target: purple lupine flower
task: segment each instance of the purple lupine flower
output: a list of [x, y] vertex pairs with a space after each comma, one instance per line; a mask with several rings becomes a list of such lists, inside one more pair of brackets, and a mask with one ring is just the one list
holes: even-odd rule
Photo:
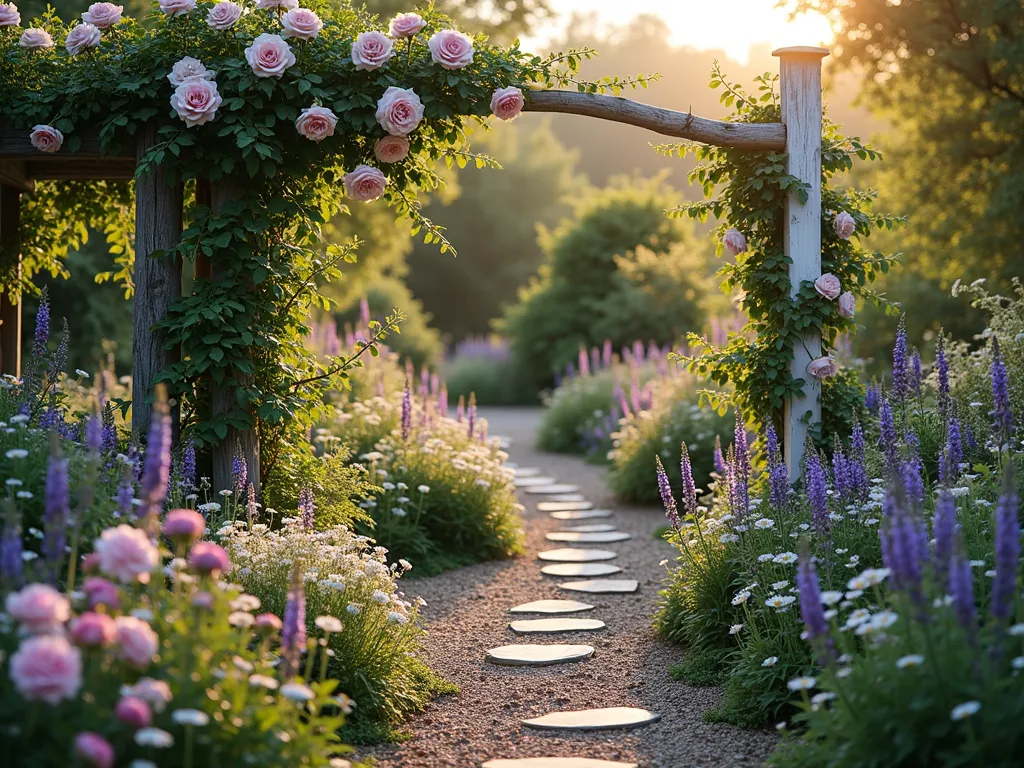
[[58, 572], [65, 554], [66, 532], [70, 512], [67, 459], [62, 458], [56, 451], [49, 457], [45, 487], [43, 555], [48, 567], [51, 581], [56, 582]]
[[997, 504], [995, 516], [995, 575], [992, 585], [990, 612], [997, 621], [1007, 620], [1012, 609], [1016, 590], [1016, 581], [1020, 552], [1020, 525], [1018, 517], [1018, 496], [1009, 481]]
[[933, 520], [934, 553], [933, 566], [937, 585], [947, 583], [950, 562], [955, 550], [958, 532], [957, 513], [955, 500], [947, 490], [942, 489], [937, 500]]
[[613, 349], [611, 340], [606, 338], [602, 348], [602, 364], [604, 368], [610, 368], [612, 364]]
[[868, 385], [865, 394], [865, 406], [869, 411], [874, 412], [878, 410], [880, 403], [881, 391], [879, 386], [873, 383]]
[[18, 515], [13, 503], [9, 503], [4, 516], [4, 522], [2, 534], [0, 534], [0, 579], [9, 584], [20, 584], [23, 572], [22, 541]]
[[805, 550], [801, 554], [796, 577], [796, 581], [800, 602], [801, 616], [807, 629], [807, 639], [816, 649], [822, 661], [830, 655], [829, 630], [822, 605], [819, 583], [815, 566], [809, 553]]
[[471, 392], [467, 409], [467, 434], [469, 438], [473, 437], [475, 432], [477, 411], [476, 402], [474, 393]]
[[236, 494], [241, 495], [248, 484], [248, 466], [246, 461], [241, 456], [237, 455], [233, 457], [232, 468], [232, 476], [234, 489]]
[[858, 498], [863, 501], [867, 497], [870, 488], [867, 474], [866, 459], [866, 448], [863, 430], [859, 422], [855, 422], [851, 438], [851, 453], [849, 459], [849, 470], [851, 478], [851, 483], [856, 492]]
[[410, 382], [407, 379], [403, 394], [401, 408], [401, 436], [403, 442], [408, 442], [411, 435], [412, 425], [412, 396]]
[[303, 581], [297, 566], [293, 571], [284, 612], [281, 639], [281, 648], [284, 667], [282, 674], [285, 679], [291, 678], [297, 670], [299, 657], [306, 647], [307, 638], [305, 617], [306, 607], [306, 599]]
[[67, 362], [70, 339], [70, 332], [67, 320], [65, 317], [59, 344], [54, 354], [53, 361], [48, 376], [51, 382], [56, 382], [61, 374], [67, 366]]
[[885, 564], [891, 571], [890, 581], [893, 587], [909, 594], [916, 604], [920, 604], [923, 599], [922, 583], [923, 573], [922, 549], [927, 552], [927, 536], [920, 521], [893, 498], [888, 500], [889, 513], [881, 532], [883, 543], [883, 559], [889, 560]]
[[902, 404], [911, 393], [910, 375], [908, 368], [905, 315], [902, 315], [898, 324], [896, 341], [893, 355], [892, 388], [893, 396]]
[[458, 400], [456, 414], [456, 419], [457, 423], [462, 423], [464, 418], [465, 410], [465, 402], [464, 395], [460, 395]]
[[788, 470], [782, 461], [778, 438], [773, 424], [769, 421], [766, 432], [766, 447], [769, 469], [769, 501], [773, 508], [780, 510], [784, 508], [788, 499], [790, 488]]
[[714, 452], [713, 457], [714, 465], [716, 473], [721, 477], [726, 476], [726, 465], [723, 457], [720, 436], [716, 435]]
[[695, 515], [697, 507], [697, 493], [690, 459], [687, 446], [684, 441], [681, 445], [681, 459], [680, 464], [682, 483], [682, 500], [684, 508], [689, 515]]
[[895, 474], [899, 466], [899, 456], [894, 413], [888, 398], [883, 396], [879, 413], [879, 445], [885, 456], [887, 467], [891, 473]]
[[850, 468], [850, 464], [841, 447], [837, 437], [833, 452], [832, 463], [832, 472], [835, 492], [839, 499], [844, 503], [850, 500], [853, 495], [853, 491], [852, 478]]
[[181, 473], [183, 487], [194, 489], [198, 488], [197, 481], [197, 472], [195, 442], [190, 438], [187, 442], [183, 455]]
[[665, 510], [666, 516], [673, 526], [678, 528], [680, 524], [680, 519], [670, 482], [660, 457], [656, 457], [656, 467], [658, 487]]
[[993, 335], [992, 342], [991, 384], [994, 405], [992, 413], [995, 431], [1000, 445], [1006, 444], [1015, 429], [1013, 412], [1009, 393], [1007, 368], [1000, 352], [997, 338]]
[[963, 435], [964, 443], [968, 450], [974, 451], [978, 446], [977, 440], [973, 429], [969, 423], [963, 425]]
[[943, 454], [948, 474], [947, 479], [950, 483], [960, 475], [960, 464], [964, 461], [963, 442], [959, 421], [954, 415], [947, 420], [947, 437]]
[[50, 329], [50, 310], [48, 290], [44, 287], [41, 293], [40, 301], [36, 315], [36, 321], [31, 356], [34, 361], [42, 360], [46, 356]]
[[811, 507], [813, 525], [817, 534], [821, 537], [827, 536], [831, 523], [829, 516], [826, 472], [820, 457], [816, 451], [810, 450], [805, 454], [806, 493]]
[[949, 578], [949, 591], [951, 596], [954, 613], [960, 626], [967, 630], [969, 636], [973, 639], [977, 629], [976, 609], [973, 594], [973, 578], [970, 565], [963, 551], [962, 542], [958, 542], [957, 550], [951, 560]]
[[447, 387], [445, 384], [441, 384], [439, 395], [439, 410], [441, 418], [447, 418], [449, 409], [449, 396]]
[[613, 390], [613, 397], [615, 401], [617, 401], [622, 411], [622, 416], [629, 416], [632, 412], [626, 399], [623, 389], [619, 383], [615, 383]]
[[951, 414], [951, 407], [949, 365], [945, 349], [945, 333], [940, 331], [936, 346], [936, 359], [935, 363], [938, 380], [938, 405], [941, 416], [946, 420]]
[[168, 491], [171, 458], [170, 454], [171, 432], [171, 423], [169, 411], [165, 403], [158, 403], [153, 411], [152, 420], [148, 438], [144, 464], [140, 482], [142, 504], [139, 508], [139, 518], [156, 517]]
[[117, 447], [117, 433], [114, 416], [113, 404], [108, 402], [104, 407], [102, 414], [103, 425], [102, 446], [103, 453], [108, 454], [116, 453]]
[[100, 452], [103, 446], [103, 426], [101, 418], [96, 413], [87, 418], [85, 429], [85, 444], [89, 451]]
[[305, 530], [310, 531], [314, 530], [315, 514], [316, 507], [314, 496], [311, 490], [307, 488], [300, 489], [298, 500], [298, 508], [302, 525]]
[[742, 413], [738, 408], [735, 413], [734, 442], [734, 461], [735, 467], [734, 476], [736, 495], [736, 499], [738, 506], [737, 516], [747, 515], [749, 503], [749, 489], [750, 459], [747, 433]]
[[588, 353], [586, 347], [580, 346], [578, 353], [578, 365], [580, 376], [588, 376], [590, 373], [590, 369]]
[[574, 380], [576, 376], [576, 371], [575, 366], [571, 361], [566, 364], [565, 379], [570, 382]]
[[129, 515], [133, 511], [134, 486], [132, 481], [133, 477], [130, 469], [126, 468], [123, 474], [116, 496], [117, 507], [120, 515], [125, 516]]
[[905, 496], [915, 507], [923, 503], [925, 492], [925, 487], [920, 463], [918, 459], [914, 458], [902, 463], [901, 467], [900, 476]]
[[914, 396], [920, 396], [921, 392], [922, 378], [922, 367], [921, 358], [918, 350], [915, 347], [910, 356], [909, 365], [909, 384], [911, 392]]

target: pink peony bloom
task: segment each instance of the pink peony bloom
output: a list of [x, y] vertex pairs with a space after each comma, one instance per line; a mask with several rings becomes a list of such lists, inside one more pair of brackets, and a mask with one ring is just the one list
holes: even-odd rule
[[317, 37], [323, 26], [321, 19], [314, 11], [303, 8], [295, 8], [285, 12], [281, 19], [284, 30], [283, 36], [287, 38], [295, 38], [309, 40]]
[[380, 198], [383, 194], [388, 180], [380, 170], [366, 165], [359, 165], [354, 170], [343, 177], [344, 186], [347, 195], [354, 200], [362, 202], [369, 202]]
[[86, 579], [83, 585], [83, 589], [88, 599], [89, 608], [94, 609], [101, 605], [111, 608], [117, 608], [120, 603], [120, 592], [114, 584], [103, 578], [94, 576]]
[[68, 34], [65, 40], [65, 48], [73, 57], [88, 49], [98, 46], [101, 40], [101, 33], [99, 29], [92, 24], [82, 23], [74, 27]]
[[52, 37], [46, 30], [39, 28], [29, 28], [24, 31], [20, 37], [19, 42], [19, 46], [26, 49], [45, 48], [51, 48], [55, 46]]
[[841, 239], [848, 240], [854, 233], [856, 229], [856, 220], [852, 215], [844, 211], [839, 213], [835, 218], [833, 222], [834, 230]]
[[424, 108], [418, 95], [411, 89], [403, 89], [391, 85], [385, 92], [379, 101], [376, 113], [376, 118], [378, 122], [389, 134], [397, 136], [405, 136], [414, 131], [423, 118]]
[[196, 0], [159, 0], [159, 7], [166, 15], [171, 16], [186, 14], [195, 9], [196, 5]]
[[215, 577], [222, 573], [230, 572], [232, 566], [228, 553], [224, 548], [211, 542], [200, 541], [193, 545], [189, 558], [190, 563], [197, 571], [210, 574]]
[[207, 22], [208, 26], [215, 30], [221, 31], [225, 31], [236, 25], [242, 14], [242, 7], [231, 0], [219, 0], [209, 11], [207, 17]]
[[281, 630], [283, 623], [279, 617], [271, 613], [264, 613], [257, 616], [255, 620], [255, 629], [262, 634], [269, 635]]
[[48, 153], [56, 153], [61, 148], [64, 138], [63, 134], [57, 129], [47, 125], [35, 125], [30, 135], [30, 140], [34, 148], [40, 151]]
[[205, 532], [206, 522], [202, 515], [194, 510], [188, 509], [177, 509], [169, 511], [162, 527], [162, 533], [169, 538], [185, 538], [190, 540], [199, 538]]
[[520, 88], [512, 86], [496, 90], [492, 96], [490, 107], [492, 113], [501, 120], [513, 120], [521, 114], [525, 104], [524, 94]]
[[433, 61], [442, 67], [451, 70], [464, 68], [472, 62], [474, 57], [473, 40], [466, 35], [458, 31], [449, 29], [437, 32], [429, 39], [428, 44]]
[[742, 232], [734, 228], [730, 228], [726, 232], [723, 238], [723, 243], [727, 250], [734, 256], [739, 255], [747, 250], [747, 244], [746, 239]]
[[19, 12], [17, 6], [12, 3], [0, 3], [0, 27], [15, 27], [20, 25], [21, 21], [21, 17]]
[[317, 105], [302, 110], [295, 123], [296, 129], [301, 136], [317, 142], [334, 135], [338, 118], [330, 109]]
[[82, 14], [82, 20], [87, 23], [91, 24], [102, 30], [106, 29], [115, 25], [122, 20], [123, 6], [118, 6], [108, 2], [98, 2], [90, 5], [87, 11]]
[[147, 622], [132, 616], [120, 616], [115, 619], [117, 650], [118, 657], [136, 667], [142, 669], [148, 667], [157, 651], [159, 646], [159, 639], [156, 633]]
[[186, 56], [174, 64], [171, 71], [167, 76], [167, 78], [171, 85], [176, 88], [188, 80], [198, 78], [198, 79], [213, 80], [216, 74], [208, 69], [199, 60], [189, 56]]
[[285, 10], [298, 8], [298, 0], [257, 0], [256, 7], [260, 9], [287, 9]]
[[380, 161], [386, 163], [392, 163], [399, 162], [407, 157], [410, 151], [410, 144], [407, 138], [396, 136], [387, 136], [380, 139], [375, 143], [374, 150], [375, 157]]
[[819, 295], [831, 301], [837, 299], [842, 291], [841, 283], [838, 277], [830, 273], [825, 273], [815, 280], [814, 285], [815, 289]]
[[847, 291], [840, 295], [838, 299], [838, 309], [840, 316], [846, 319], [853, 319], [856, 311], [856, 298], [851, 292]]
[[110, 743], [100, 735], [93, 732], [81, 732], [74, 738], [74, 754], [79, 757], [89, 766], [96, 768], [112, 768], [115, 760], [115, 754], [114, 749]]
[[137, 697], [146, 703], [157, 713], [162, 713], [173, 697], [169, 687], [166, 682], [147, 677], [142, 677], [132, 686], [122, 686], [121, 695]]
[[141, 582], [148, 583], [152, 572], [156, 569], [159, 563], [159, 553], [144, 531], [125, 524], [104, 531], [94, 544], [94, 551], [100, 556], [100, 570], [105, 574], [113, 577], [123, 583]]
[[138, 729], [150, 726], [152, 722], [152, 712], [148, 703], [138, 696], [130, 695], [125, 695], [118, 701], [114, 711], [115, 717], [121, 722], [134, 729]]
[[103, 647], [110, 646], [116, 638], [116, 629], [114, 620], [107, 614], [92, 612], [86, 612], [72, 622], [70, 634], [72, 640], [76, 645], [90, 647]]
[[7, 613], [28, 631], [34, 634], [46, 634], [60, 629], [71, 616], [69, 600], [54, 588], [46, 584], [32, 583], [17, 592], [10, 593], [6, 599], [5, 606]]
[[378, 69], [385, 65], [392, 57], [394, 53], [393, 43], [390, 38], [380, 32], [375, 31], [361, 32], [353, 43], [351, 51], [351, 57], [354, 67], [358, 70], [369, 71]]
[[264, 33], [255, 38], [250, 46], [245, 49], [245, 57], [255, 74], [259, 77], [280, 77], [290, 67], [295, 64], [296, 59], [287, 42], [278, 35]]
[[826, 355], [815, 359], [810, 362], [807, 367], [807, 372], [818, 379], [824, 379], [835, 375], [838, 371], [838, 366], [835, 360], [831, 357]]
[[15, 686], [26, 700], [41, 700], [54, 705], [65, 699], [75, 699], [82, 685], [82, 654], [64, 638], [57, 635], [41, 635], [25, 639], [10, 659], [9, 674]]
[[421, 31], [425, 27], [426, 23], [422, 17], [415, 13], [404, 13], [398, 15], [392, 19], [389, 25], [389, 34], [394, 38], [409, 38], [413, 37]]

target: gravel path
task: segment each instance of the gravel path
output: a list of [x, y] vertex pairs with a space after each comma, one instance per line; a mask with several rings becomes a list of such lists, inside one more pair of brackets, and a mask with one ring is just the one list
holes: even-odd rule
[[[668, 677], [668, 666], [682, 658], [679, 650], [658, 640], [650, 625], [664, 571], [658, 562], [672, 556], [672, 549], [652, 535], [665, 519], [657, 510], [617, 505], [603, 484], [603, 470], [571, 457], [536, 452], [534, 437], [541, 409], [483, 409], [491, 435], [511, 436], [510, 459], [521, 466], [536, 466], [562, 483], [576, 483], [596, 507], [616, 510], [609, 520], [634, 537], [629, 541], [597, 546], [619, 552], [614, 562], [625, 570], [613, 577], [639, 580], [639, 594], [585, 595], [557, 590], [560, 579], [541, 575], [537, 551], [563, 546], [544, 541], [544, 534], [562, 526], [535, 507], [544, 497], [522, 493], [529, 555], [515, 560], [480, 564], [430, 578], [407, 582], [407, 591], [427, 600], [428, 633], [424, 649], [427, 663], [461, 688], [459, 695], [440, 698], [408, 723], [413, 738], [405, 742], [362, 749], [359, 757], [375, 757], [378, 768], [475, 768], [490, 758], [569, 756], [636, 762], [643, 768], [760, 765], [774, 745], [774, 734], [703, 723], [700, 713], [718, 703], [717, 689], [688, 687]], [[661, 722], [639, 730], [581, 734], [546, 733], [524, 729], [519, 720], [556, 711], [619, 706], [643, 707], [663, 715]], [[510, 606], [545, 598], [578, 599], [597, 607], [579, 616], [604, 620], [608, 628], [599, 632], [554, 634], [537, 637], [517, 636], [508, 627]], [[597, 650], [592, 660], [541, 668], [496, 667], [482, 661], [488, 648], [528, 642], [590, 644]]]

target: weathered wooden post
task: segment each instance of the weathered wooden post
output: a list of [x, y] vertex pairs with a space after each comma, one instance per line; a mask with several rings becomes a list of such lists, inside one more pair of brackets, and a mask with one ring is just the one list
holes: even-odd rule
[[[808, 195], [806, 203], [801, 202], [796, 191], [790, 191], [786, 204], [784, 237], [786, 254], [790, 259], [791, 294], [795, 296], [802, 282], [817, 279], [821, 274], [821, 137], [822, 125], [821, 60], [830, 53], [827, 49], [815, 47], [791, 47], [774, 50], [773, 55], [780, 58], [780, 81], [782, 121], [786, 128], [787, 173], [806, 183]], [[795, 480], [801, 476], [801, 462], [809, 426], [821, 420], [820, 385], [807, 372], [808, 363], [821, 355], [821, 340], [818, 334], [803, 337], [803, 343], [795, 345], [791, 371], [792, 378], [801, 378], [805, 381], [804, 394], [787, 403], [784, 416], [784, 452], [790, 478]]]
[[[2, 285], [0, 289], [0, 373], [9, 374], [17, 377], [21, 376], [21, 351], [22, 305], [20, 288], [13, 285]], [[19, 237], [21, 189], [8, 184], [0, 184], [0, 250], [16, 249]], [[17, 263], [12, 265], [12, 273], [16, 278], [20, 278], [21, 266], [21, 253], [13, 253], [8, 256]]]

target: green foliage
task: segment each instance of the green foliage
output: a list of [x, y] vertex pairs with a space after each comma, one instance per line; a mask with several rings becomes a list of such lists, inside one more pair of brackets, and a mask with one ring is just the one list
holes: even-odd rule
[[610, 370], [593, 374], [573, 377], [554, 390], [548, 401], [537, 435], [537, 447], [543, 451], [557, 453], [584, 453], [588, 445], [589, 433], [595, 426], [608, 417], [617, 406], [612, 395], [616, 384], [616, 374]]
[[723, 681], [723, 652], [716, 649], [708, 649], [687, 653], [683, 661], [670, 667], [669, 672], [672, 677], [681, 681], [690, 686], [703, 687], [720, 685]]
[[[443, 366], [442, 372], [450, 397], [454, 400], [463, 397], [467, 399], [474, 394], [477, 404], [494, 406], [517, 405], [536, 405], [537, 397], [517, 363], [510, 355], [507, 340], [492, 337], [457, 345], [454, 354]], [[486, 352], [479, 348], [486, 344]]]
[[827, 439], [833, 440], [837, 437], [845, 441], [851, 437], [855, 421], [864, 421], [865, 411], [864, 403], [866, 390], [854, 370], [846, 369], [823, 381], [821, 389], [821, 404], [822, 420], [819, 447], [828, 448]]

